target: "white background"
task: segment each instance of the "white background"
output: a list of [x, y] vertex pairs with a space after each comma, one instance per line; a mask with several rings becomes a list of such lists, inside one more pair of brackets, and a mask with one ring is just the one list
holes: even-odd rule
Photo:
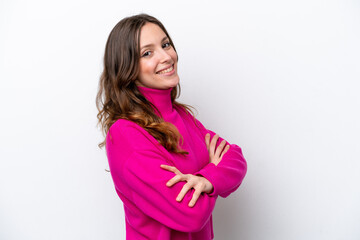
[[181, 101], [197, 108], [199, 118], [206, 127], [215, 131], [232, 143], [240, 145], [248, 162], [248, 173], [241, 187], [227, 199], [219, 199], [214, 212], [215, 239], [272, 240], [305, 240], [360, 239], [360, 111], [360, 1], [333, 0], [271, 1], [262, 0], [234, 1], [59, 1], [31, 1], [1, 0], [0, 5], [0, 102], [1, 106], [0, 179], [0, 239], [8, 240], [19, 239], [34, 240], [125, 239], [124, 215], [121, 201], [115, 192], [110, 174], [105, 171], [108, 167], [105, 152], [96, 146], [103, 138], [97, 126], [95, 99], [106, 39], [112, 28], [123, 17], [143, 12], [153, 15], [163, 22], [175, 42], [179, 56], [179, 71], [182, 87]]

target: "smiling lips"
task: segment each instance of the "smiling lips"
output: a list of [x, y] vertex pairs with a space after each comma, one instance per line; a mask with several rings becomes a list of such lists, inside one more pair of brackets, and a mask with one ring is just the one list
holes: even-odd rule
[[162, 70], [156, 73], [159, 74], [165, 74], [169, 72], [173, 71], [174, 67], [172, 64], [169, 68]]

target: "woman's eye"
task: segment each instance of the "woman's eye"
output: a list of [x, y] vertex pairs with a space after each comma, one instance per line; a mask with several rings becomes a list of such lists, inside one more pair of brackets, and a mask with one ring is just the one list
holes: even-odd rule
[[144, 53], [143, 53], [142, 57], [146, 57], [151, 55], [151, 53], [152, 52], [148, 51]]
[[170, 42], [165, 42], [167, 43], [164, 43], [162, 47], [165, 48], [167, 48], [171, 46]]

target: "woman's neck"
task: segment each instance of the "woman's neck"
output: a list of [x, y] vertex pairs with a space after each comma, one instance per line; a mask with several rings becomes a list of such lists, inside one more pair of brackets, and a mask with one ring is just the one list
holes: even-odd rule
[[171, 99], [171, 94], [172, 88], [166, 89], [156, 89], [139, 86], [138, 87], [139, 91], [144, 95], [146, 99], [152, 103], [160, 112], [163, 117], [165, 117], [170, 114], [173, 110], [173, 105]]

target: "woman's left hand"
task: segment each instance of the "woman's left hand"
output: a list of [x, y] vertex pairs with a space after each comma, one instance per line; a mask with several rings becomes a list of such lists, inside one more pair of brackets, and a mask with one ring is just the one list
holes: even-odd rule
[[213, 190], [213, 186], [210, 181], [203, 177], [190, 174], [182, 174], [176, 167], [167, 165], [161, 165], [160, 167], [168, 171], [175, 173], [176, 175], [166, 183], [166, 186], [170, 187], [177, 183], [181, 181], [185, 181], [187, 182], [183, 187], [178, 195], [176, 199], [176, 201], [181, 202], [184, 197], [188, 191], [194, 188], [194, 192], [191, 200], [188, 205], [189, 207], [193, 207], [197, 201], [200, 196], [202, 192], [207, 193], [211, 193]]

